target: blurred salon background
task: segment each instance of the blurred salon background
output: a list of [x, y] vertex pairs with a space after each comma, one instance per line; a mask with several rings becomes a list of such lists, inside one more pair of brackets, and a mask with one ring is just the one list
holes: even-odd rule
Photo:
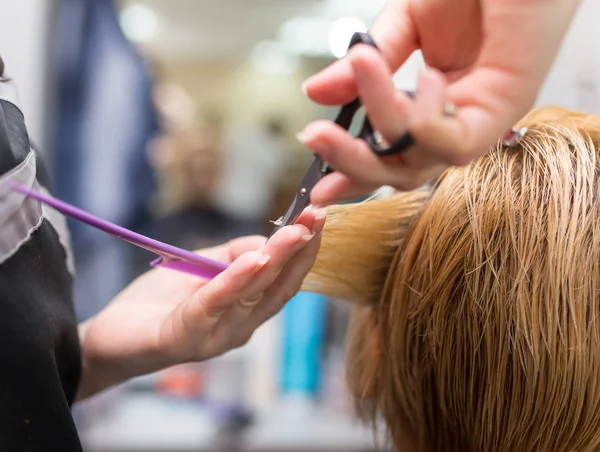
[[[106, 219], [149, 236], [189, 250], [213, 245], [241, 235], [270, 233], [272, 224], [284, 211], [312, 157], [293, 137], [314, 118], [333, 118], [337, 109], [320, 107], [307, 100], [300, 88], [305, 79], [344, 55], [352, 32], [367, 31], [386, 1], [379, 0], [0, 0], [0, 51], [6, 63], [8, 75], [16, 80], [31, 137], [48, 160], [57, 196]], [[76, 406], [75, 415], [87, 452], [311, 451], [377, 451], [377, 437], [353, 418], [344, 381], [344, 342], [349, 312], [344, 303], [301, 292], [273, 319], [260, 328], [245, 347], [203, 364], [181, 366], [138, 378]], [[100, 311], [127, 283], [147, 269], [154, 256], [86, 226], [70, 221], [78, 279], [75, 288], [76, 311], [82, 321]], [[600, 1], [585, 0], [537, 103], [558, 105], [600, 113], [600, 30], [592, 20], [600, 16]], [[417, 52], [395, 76], [398, 89], [414, 89], [423, 61]]]

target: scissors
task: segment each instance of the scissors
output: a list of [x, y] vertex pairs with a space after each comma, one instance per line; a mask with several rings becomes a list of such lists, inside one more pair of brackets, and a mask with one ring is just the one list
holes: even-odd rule
[[[26, 187], [16, 184], [11, 184], [13, 189], [50, 206], [66, 215], [70, 216], [125, 241], [154, 253], [160, 256], [149, 264], [152, 266], [163, 267], [206, 278], [211, 279], [226, 269], [228, 264], [200, 256], [192, 252], [169, 245], [134, 232], [104, 220], [56, 198]], [[310, 195], [313, 188], [325, 175], [334, 172], [321, 157], [315, 156], [314, 160], [303, 179], [290, 206], [282, 218], [275, 222], [276, 226], [271, 235], [284, 226], [294, 223], [302, 212], [310, 203]], [[359, 137], [366, 141], [375, 154], [382, 156], [391, 155], [402, 152], [409, 148], [415, 142], [408, 132], [389, 148], [382, 148], [379, 143], [369, 119], [365, 118]], [[356, 113], [362, 105], [361, 100], [357, 98], [342, 108], [336, 119], [337, 124], [348, 130]], [[354, 33], [350, 43], [349, 48], [360, 42], [378, 48], [371, 37], [365, 33]], [[412, 97], [412, 93], [406, 93]]]
[[[295, 223], [302, 212], [310, 203], [311, 192], [315, 185], [326, 175], [334, 172], [322, 158], [315, 156], [309, 168], [296, 191], [294, 199], [283, 216], [274, 222], [275, 228], [271, 231], [271, 236], [285, 226]], [[364, 140], [375, 154], [381, 157], [397, 154], [405, 151], [415, 143], [413, 137], [407, 132], [389, 148], [382, 148], [368, 117], [366, 115], [360, 132], [357, 137]], [[356, 99], [342, 107], [336, 118], [335, 123], [347, 130], [350, 128], [355, 115], [362, 105], [360, 98]], [[378, 48], [371, 36], [367, 33], [357, 32], [352, 37], [349, 45], [349, 49], [355, 45], [361, 43], [369, 45], [377, 49]], [[410, 97], [414, 97], [414, 93], [406, 92]]]

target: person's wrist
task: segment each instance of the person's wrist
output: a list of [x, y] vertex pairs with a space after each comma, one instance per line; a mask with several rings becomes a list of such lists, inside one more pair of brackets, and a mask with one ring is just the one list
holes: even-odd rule
[[153, 372], [182, 363], [181, 359], [165, 350], [158, 345], [153, 346], [149, 344], [148, 348], [144, 350], [126, 351], [120, 351], [116, 353], [107, 353], [103, 347], [98, 345], [98, 341], [95, 337], [91, 337], [87, 334], [92, 327], [94, 319], [91, 319], [79, 325], [79, 332], [81, 352], [81, 376], [78, 390], [75, 401], [78, 402], [135, 377]]

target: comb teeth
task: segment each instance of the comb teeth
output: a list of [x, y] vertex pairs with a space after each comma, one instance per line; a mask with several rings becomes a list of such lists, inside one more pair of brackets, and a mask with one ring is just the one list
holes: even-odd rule
[[518, 145], [529, 129], [526, 128], [517, 129], [513, 128], [507, 132], [503, 137], [502, 142], [503, 145], [510, 148]]

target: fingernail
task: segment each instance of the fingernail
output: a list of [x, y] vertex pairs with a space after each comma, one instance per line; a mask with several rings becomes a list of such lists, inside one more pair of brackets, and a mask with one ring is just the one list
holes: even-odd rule
[[315, 232], [311, 232], [313, 233], [302, 236], [301, 240], [307, 242], [308, 242], [313, 239], [314, 235], [315, 237]]
[[314, 153], [318, 155], [325, 154], [328, 152], [328, 148], [322, 139], [317, 139], [317, 135], [313, 132], [305, 130], [296, 134], [297, 140], [302, 144], [310, 148]]
[[258, 266], [259, 267], [263, 267], [270, 259], [270, 255], [264, 254], [262, 254], [256, 258], [256, 262]]
[[304, 95], [308, 97], [307, 89], [308, 79], [307, 81], [303, 82], [301, 86], [301, 90]]
[[304, 144], [312, 139], [313, 137], [311, 134], [304, 131], [302, 131], [296, 134], [296, 139], [300, 142]]
[[319, 208], [315, 216], [316, 221], [317, 220], [321, 220], [326, 218], [327, 216], [327, 208]]

